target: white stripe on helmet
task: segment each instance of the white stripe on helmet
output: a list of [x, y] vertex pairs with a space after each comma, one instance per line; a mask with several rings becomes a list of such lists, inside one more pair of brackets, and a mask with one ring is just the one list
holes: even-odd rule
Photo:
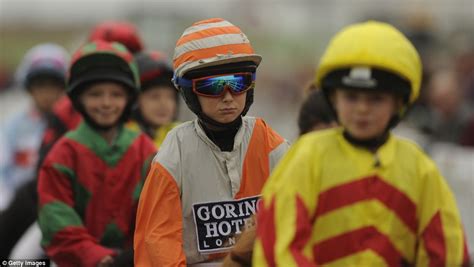
[[208, 29], [215, 28], [223, 27], [234, 26], [234, 25], [227, 21], [222, 21], [218, 22], [210, 23], [196, 25], [190, 27], [185, 30], [181, 37], [183, 37], [192, 33]]

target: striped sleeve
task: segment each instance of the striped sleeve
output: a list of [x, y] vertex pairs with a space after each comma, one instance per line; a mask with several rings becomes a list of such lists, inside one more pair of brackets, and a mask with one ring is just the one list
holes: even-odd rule
[[419, 214], [420, 221], [419, 225], [418, 234], [421, 240], [417, 252], [417, 266], [469, 266], [469, 261], [467, 245], [460, 217], [454, 197], [452, 193], [444, 179], [431, 161], [425, 164], [430, 166], [424, 177], [424, 183]]
[[[310, 241], [313, 215], [315, 211], [316, 204], [312, 196], [316, 195], [317, 186], [309, 179], [314, 171], [314, 167], [309, 164], [313, 160], [309, 160], [301, 144], [297, 142], [288, 152], [277, 166], [263, 190], [263, 199], [258, 212], [257, 235], [253, 257], [253, 266], [312, 266], [313, 262]], [[298, 189], [294, 188], [297, 183]]]
[[140, 197], [136, 222], [136, 226], [134, 240], [134, 255], [135, 266], [141, 267], [154, 266], [185, 266], [185, 259], [182, 234], [183, 229], [182, 222], [182, 215], [179, 188], [172, 176], [159, 162], [153, 162]]
[[[74, 172], [69, 168], [63, 165], [57, 163], [53, 163], [47, 158], [40, 170], [38, 184], [38, 194], [40, 206], [38, 219], [39, 225], [43, 235], [41, 244], [45, 249], [47, 254], [54, 262], [60, 266], [71, 266], [71, 263], [78, 264], [81, 266], [96, 266], [99, 261], [104, 257], [108, 255], [115, 255], [113, 251], [100, 245], [97, 240], [88, 233], [87, 229], [83, 226], [82, 219], [74, 208], [75, 204], [73, 198], [73, 194], [71, 181], [74, 177]], [[50, 154], [55, 154], [53, 149]]]

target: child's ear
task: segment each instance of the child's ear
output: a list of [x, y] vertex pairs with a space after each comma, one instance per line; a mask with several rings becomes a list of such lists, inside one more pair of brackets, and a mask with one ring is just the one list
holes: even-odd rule
[[398, 112], [402, 109], [404, 105], [404, 101], [402, 97], [395, 95], [394, 96], [395, 104], [395, 108], [394, 113], [397, 114], [398, 114]]

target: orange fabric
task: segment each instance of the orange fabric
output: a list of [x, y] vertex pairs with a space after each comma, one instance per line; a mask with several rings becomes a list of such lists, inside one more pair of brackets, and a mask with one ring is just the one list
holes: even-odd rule
[[284, 142], [284, 138], [280, 136], [277, 132], [275, 132], [272, 128], [268, 127], [264, 121], [260, 119], [256, 122], [260, 124], [265, 128], [265, 132], [267, 133], [268, 140], [267, 140], [269, 147], [269, 152], [273, 150], [279, 146], [280, 144]]
[[184, 36], [179, 39], [176, 45], [177, 46], [181, 45], [190, 41], [198, 40], [203, 38], [207, 38], [213, 36], [225, 34], [239, 34], [243, 32], [237, 27], [235, 26], [226, 26], [224, 27], [212, 28], [203, 30], [189, 34]]
[[183, 54], [174, 60], [174, 65], [173, 63], [175, 69], [180, 66], [184, 63], [189, 61], [193, 62], [202, 59], [210, 58], [214, 57], [218, 54], [226, 54], [230, 51], [234, 54], [253, 54], [254, 52], [250, 44], [246, 43], [247, 44], [235, 44], [218, 46], [204, 49], [194, 50]]
[[[182, 212], [180, 202], [180, 195], [178, 187], [175, 181], [169, 172], [159, 163], [153, 162], [140, 197], [139, 206], [137, 214], [136, 227], [134, 239], [135, 266], [139, 267], [160, 266], [186, 266], [186, 261], [183, 247], [182, 230]], [[160, 204], [158, 211], [157, 203], [172, 203], [174, 204], [166, 206]]]
[[268, 177], [270, 172], [269, 165], [269, 153], [285, 140], [272, 129], [266, 125], [264, 121], [258, 118], [255, 123], [254, 129], [252, 135], [243, 165], [242, 179], [239, 192], [237, 193], [235, 198], [237, 199], [250, 196], [260, 195], [262, 188]]

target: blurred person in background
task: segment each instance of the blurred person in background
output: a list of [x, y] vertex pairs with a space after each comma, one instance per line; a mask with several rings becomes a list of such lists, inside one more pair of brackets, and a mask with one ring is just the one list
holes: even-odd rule
[[[0, 228], [0, 235], [3, 239], [0, 243], [0, 258], [8, 258], [15, 244], [22, 234], [35, 220], [37, 215], [36, 208], [36, 170], [41, 157], [40, 149], [41, 141], [53, 112], [53, 108], [57, 101], [64, 93], [66, 72], [69, 60], [69, 55], [63, 48], [55, 44], [48, 43], [35, 46], [27, 52], [18, 69], [16, 77], [21, 86], [27, 89], [33, 101], [28, 110], [17, 115], [7, 122], [0, 135], [5, 137], [0, 142], [4, 142], [0, 158], [0, 176], [4, 177], [0, 182], [1, 199]], [[38, 257], [42, 255], [42, 250], [37, 243], [21, 256]], [[18, 221], [18, 217], [23, 219]]]
[[[472, 35], [471, 38], [466, 45], [467, 47], [463, 51], [459, 52], [456, 58], [457, 60], [455, 61], [456, 71], [459, 77], [459, 82], [462, 87], [464, 93], [465, 99], [466, 104], [472, 108], [470, 109], [474, 109], [474, 40]], [[474, 116], [472, 116], [470, 120], [467, 124], [461, 138], [460, 142], [462, 146], [474, 147]]]
[[83, 120], [76, 129], [65, 134], [53, 147], [44, 160], [39, 172], [38, 185], [39, 209], [38, 222], [42, 232], [42, 245], [51, 259], [60, 266], [133, 266], [133, 239], [135, 216], [138, 199], [150, 162], [156, 152], [155, 146], [150, 138], [143, 133], [125, 128], [124, 124], [128, 119], [140, 86], [138, 69], [131, 53], [121, 44], [96, 41], [82, 46], [73, 56], [67, 86], [67, 92], [76, 110], [81, 113]]
[[[7, 159], [8, 157], [7, 152], [8, 152], [7, 148], [6, 139], [3, 135], [3, 131], [0, 131], [0, 168], [5, 168], [1, 166], [6, 166]], [[2, 182], [0, 182], [0, 214], [1, 216], [1, 212], [5, 209], [8, 204], [9, 200], [11, 196], [10, 195], [9, 190], [2, 185]], [[1, 173], [0, 174], [0, 181], [3, 181], [3, 177]]]
[[[39, 227], [35, 222], [37, 217], [37, 181], [36, 177], [38, 169], [46, 155], [57, 140], [67, 132], [76, 128], [82, 120], [81, 114], [76, 111], [67, 95], [63, 95], [54, 104], [51, 112], [46, 115], [46, 126], [39, 150], [39, 159], [35, 171], [34, 178], [19, 187], [11, 202], [0, 215], [0, 236], [2, 236], [2, 242], [0, 242], [0, 258], [6, 258], [10, 257], [21, 258], [29, 258], [38, 257], [43, 254], [40, 244], [41, 235]], [[114, 21], [106, 21], [96, 24], [89, 34], [88, 40], [103, 40], [108, 42], [117, 41], [123, 44], [129, 49], [138, 53], [143, 49], [143, 45], [140, 35], [134, 25], [128, 22]], [[11, 197], [11, 194], [1, 192], [0, 198], [6, 199]], [[0, 162], [4, 161], [4, 156], [0, 156]], [[21, 221], [15, 219], [22, 217]], [[3, 204], [7, 201], [0, 200]], [[3, 149], [7, 146], [2, 146], [0, 149]]]
[[33, 178], [37, 161], [39, 157], [38, 152], [41, 142], [42, 137], [47, 125], [47, 118], [51, 113], [55, 102], [63, 95], [65, 87], [65, 78], [69, 57], [67, 52], [61, 47], [55, 44], [39, 44], [30, 49], [25, 55], [16, 73], [16, 79], [20, 86], [24, 88], [28, 93], [31, 99], [31, 104], [28, 109], [7, 119], [2, 127], [0, 136], [4, 139], [3, 141], [2, 154], [0, 162], [0, 186], [2, 194], [0, 206], [2, 210], [6, 208], [15, 192], [19, 187]]
[[6, 91], [10, 88], [11, 88], [11, 83], [12, 83], [9, 71], [6, 69], [4, 69], [4, 66], [0, 66], [0, 95]]
[[428, 83], [432, 74], [441, 60], [442, 53], [440, 49], [441, 41], [436, 31], [436, 22], [432, 14], [424, 8], [416, 8], [403, 15], [403, 25], [405, 29], [404, 33], [417, 50], [420, 56], [423, 67], [422, 72], [422, 78], [420, 88], [420, 95], [410, 108], [407, 113], [404, 120], [398, 125], [396, 130], [401, 132], [405, 135], [410, 135], [418, 144], [423, 145], [427, 140], [426, 133], [430, 132], [428, 126], [430, 118], [429, 112], [428, 93], [429, 92]]
[[[425, 92], [426, 102], [423, 107], [418, 106], [416, 110], [410, 110], [407, 120], [401, 123], [396, 129], [396, 133], [409, 138], [415, 141], [429, 153], [433, 144], [440, 143], [448, 143], [455, 146], [474, 146], [474, 109], [471, 105], [468, 95], [462, 81], [466, 78], [461, 78], [455, 70], [444, 68], [439, 68], [433, 72], [426, 86]], [[423, 114], [423, 116], [418, 115]]]
[[474, 104], [474, 36], [471, 32], [459, 30], [448, 36], [449, 44], [454, 47], [453, 51], [454, 50], [452, 58], [454, 58], [454, 70], [458, 77], [459, 83], [464, 93], [467, 98], [466, 100], [472, 105]]
[[462, 134], [460, 138], [460, 144], [461, 146], [470, 147], [474, 149], [474, 117], [471, 117], [471, 118], [466, 124], [463, 130]]
[[405, 36], [391, 25], [374, 21], [358, 23], [344, 28], [332, 38], [321, 59], [316, 74], [316, 86], [320, 86], [336, 114], [341, 127], [305, 135], [299, 139], [278, 165], [263, 190], [262, 203], [258, 212], [257, 233], [253, 264], [257, 266], [311, 266], [315, 265], [334, 266], [468, 266], [469, 258], [461, 221], [453, 195], [433, 162], [415, 144], [394, 136], [391, 132], [418, 95], [421, 81], [421, 63], [418, 53]]
[[136, 106], [133, 112], [133, 120], [127, 126], [133, 128], [139, 128], [153, 139], [158, 149], [170, 130], [180, 123], [176, 122], [177, 117], [179, 96], [177, 90], [172, 83], [173, 73], [173, 69], [168, 63], [165, 55], [157, 51], [142, 52], [135, 55], [140, 75], [141, 85], [141, 90], [137, 100]]
[[[256, 73], [261, 57], [255, 53], [247, 37], [238, 27], [223, 19], [215, 18], [197, 22], [185, 30], [177, 42], [174, 57], [174, 82], [190, 110], [196, 114], [197, 119], [181, 124], [170, 131], [155, 157], [140, 198], [134, 246], [136, 266], [217, 266], [233, 243], [227, 241], [242, 231], [250, 217], [255, 211], [260, 191], [270, 172], [288, 148], [288, 143], [261, 119], [245, 116], [253, 102]], [[226, 217], [209, 211], [225, 208], [228, 212]], [[215, 223], [214, 231], [207, 227]], [[210, 230], [215, 234], [208, 235]]]
[[100, 40], [110, 42], [117, 42], [123, 44], [133, 54], [139, 53], [144, 50], [144, 45], [141, 37], [135, 25], [129, 22], [125, 21], [104, 21], [94, 26], [89, 35], [89, 41], [93, 41]]
[[[473, 109], [469, 106], [459, 82], [458, 77], [454, 71], [443, 69], [434, 72], [428, 84], [427, 98], [429, 106], [429, 118], [423, 128], [428, 130], [428, 135], [430, 139], [435, 142], [447, 142], [455, 144], [460, 144], [469, 121], [473, 120]], [[474, 135], [470, 138], [474, 139]]]

